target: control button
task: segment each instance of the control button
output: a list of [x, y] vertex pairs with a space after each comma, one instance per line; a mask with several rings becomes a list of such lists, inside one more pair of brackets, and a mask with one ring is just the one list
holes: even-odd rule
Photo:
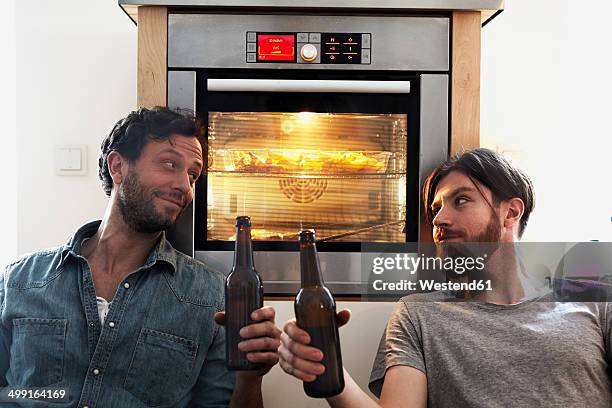
[[310, 62], [315, 60], [317, 56], [317, 48], [312, 44], [306, 44], [301, 48], [300, 53], [301, 56], [304, 61]]
[[370, 49], [362, 49], [361, 62], [363, 64], [370, 64], [371, 62], [371, 58]]
[[310, 33], [309, 36], [309, 42], [314, 43], [320, 43], [321, 41], [321, 34], [319, 33]]
[[109, 327], [113, 328], [115, 327], [115, 323], [111, 321], [111, 323], [110, 321], [108, 325], [110, 326]]
[[128, 282], [125, 282], [123, 286], [124, 286], [125, 289], [129, 289], [130, 285]]
[[297, 33], [297, 42], [308, 42], [308, 33]]
[[247, 53], [247, 62], [251, 63], [256, 62], [256, 54], [254, 53]]
[[371, 34], [362, 34], [362, 48], [371, 48]]
[[254, 32], [247, 32], [247, 42], [256, 42], [256, 33]]
[[98, 370], [97, 368], [93, 370], [93, 374], [96, 376], [100, 374], [99, 368]]
[[247, 43], [247, 52], [256, 52], [256, 43]]

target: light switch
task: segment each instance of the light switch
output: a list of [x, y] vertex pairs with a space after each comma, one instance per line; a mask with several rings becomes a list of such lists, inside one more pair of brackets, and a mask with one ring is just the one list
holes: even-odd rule
[[55, 162], [55, 173], [58, 175], [82, 175], [86, 174], [86, 145], [56, 145], [54, 150]]
[[60, 170], [81, 170], [81, 150], [74, 148], [62, 148], [60, 152], [61, 156], [61, 160]]

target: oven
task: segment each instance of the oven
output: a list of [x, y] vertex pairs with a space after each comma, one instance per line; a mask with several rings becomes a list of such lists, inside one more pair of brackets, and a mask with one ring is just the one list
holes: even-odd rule
[[362, 253], [364, 246], [397, 244], [419, 241], [421, 186], [430, 169], [447, 158], [449, 140], [448, 127], [449, 18], [444, 16], [370, 16], [177, 13], [168, 15], [168, 106], [193, 110], [204, 123], [208, 134], [205, 149], [206, 171], [197, 183], [194, 201], [168, 236], [176, 248], [227, 274], [232, 264], [236, 215], [251, 216], [256, 268], [264, 280], [267, 295], [294, 295], [300, 282], [297, 232], [304, 228], [315, 228], [325, 281], [337, 295], [360, 295], [362, 286]]

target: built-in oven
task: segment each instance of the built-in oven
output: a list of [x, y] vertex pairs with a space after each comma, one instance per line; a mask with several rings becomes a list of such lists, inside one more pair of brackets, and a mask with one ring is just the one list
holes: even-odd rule
[[296, 238], [300, 228], [316, 229], [321, 262], [327, 283], [336, 294], [359, 295], [362, 284], [362, 251], [364, 245], [415, 242], [419, 240], [420, 187], [430, 169], [448, 156], [448, 130], [449, 21], [448, 17], [398, 16], [361, 17], [357, 16], [261, 15], [170, 13], [168, 23], [168, 106], [194, 110], [207, 128], [206, 173], [198, 180], [194, 202], [169, 235], [175, 246], [222, 272], [230, 271], [233, 256], [236, 215], [251, 216], [256, 265], [265, 282], [266, 294], [294, 294], [299, 285], [299, 263]]

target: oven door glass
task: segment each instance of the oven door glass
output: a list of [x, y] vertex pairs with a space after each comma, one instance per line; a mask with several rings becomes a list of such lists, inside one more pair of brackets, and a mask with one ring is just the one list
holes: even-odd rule
[[[299, 229], [314, 228], [323, 249], [348, 250], [347, 243], [399, 243], [408, 241], [418, 219], [418, 147], [415, 134], [410, 134], [412, 120], [419, 116], [410, 110], [410, 94], [317, 93], [265, 91], [207, 91], [207, 109], [205, 113], [208, 132], [207, 174], [196, 199], [196, 227], [201, 237], [199, 249], [223, 249], [226, 243], [231, 250], [235, 236], [235, 216], [248, 214], [252, 220], [252, 235], [255, 242], [276, 243], [265, 248], [282, 249], [284, 243], [296, 241]], [[206, 206], [199, 204], [204, 198]]]

